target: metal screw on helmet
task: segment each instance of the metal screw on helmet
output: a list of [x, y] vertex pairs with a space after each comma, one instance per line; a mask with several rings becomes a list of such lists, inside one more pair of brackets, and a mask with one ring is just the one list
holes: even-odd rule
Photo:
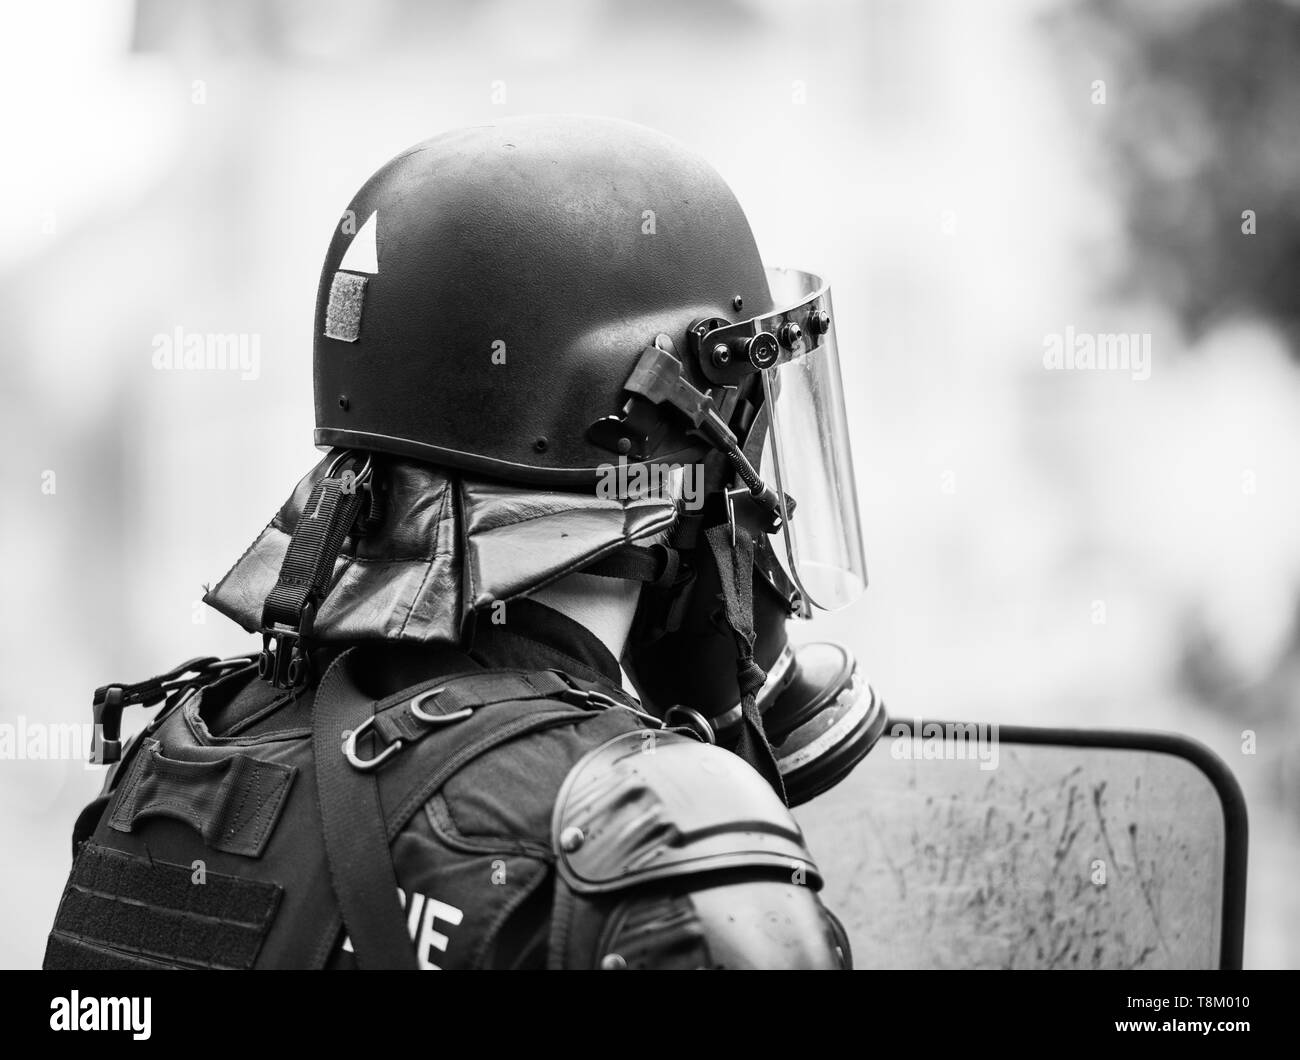
[[738, 294], [733, 297], [732, 303], [734, 310], [738, 311], [743, 309], [743, 297]]
[[769, 368], [775, 364], [779, 356], [779, 345], [776, 337], [769, 332], [762, 332], [745, 341], [745, 355], [752, 366], [760, 370]]
[[831, 320], [829, 313], [823, 310], [815, 310], [809, 314], [808, 323], [808, 328], [811, 333], [818, 336], [826, 334], [830, 330]]
[[626, 970], [627, 966], [627, 962], [621, 955], [614, 953], [606, 954], [601, 960], [600, 965], [601, 970]]
[[581, 828], [571, 825], [563, 830], [559, 838], [561, 848], [566, 852], [571, 853], [579, 849], [585, 841], [585, 835]]
[[779, 328], [778, 337], [781, 345], [788, 349], [793, 349], [802, 340], [803, 334], [802, 328], [795, 322], [786, 322]]
[[715, 345], [712, 351], [712, 360], [714, 365], [718, 367], [723, 367], [730, 363], [731, 359], [731, 352], [725, 344], [720, 343]]

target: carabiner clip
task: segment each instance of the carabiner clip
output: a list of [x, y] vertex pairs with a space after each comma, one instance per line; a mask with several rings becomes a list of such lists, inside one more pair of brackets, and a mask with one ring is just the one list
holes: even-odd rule
[[575, 687], [571, 687], [559, 693], [560, 698], [581, 706], [587, 707], [595, 705], [606, 708], [615, 707], [622, 707], [629, 710], [628, 705], [603, 692]]
[[394, 741], [373, 758], [361, 759], [356, 752], [357, 740], [374, 724], [375, 718], [373, 714], [348, 733], [342, 744], [342, 752], [351, 765], [359, 771], [367, 772], [375, 769], [402, 748], [404, 743], [400, 738]]

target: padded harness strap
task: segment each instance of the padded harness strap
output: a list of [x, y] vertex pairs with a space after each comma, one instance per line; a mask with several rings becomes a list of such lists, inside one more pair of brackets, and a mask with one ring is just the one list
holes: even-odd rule
[[372, 704], [354, 687], [345, 667], [352, 650], [342, 653], [328, 669], [318, 690], [313, 709], [313, 756], [325, 845], [331, 881], [360, 969], [416, 969], [416, 956], [407, 933], [375, 775], [351, 768], [342, 751], [345, 734], [372, 717]]
[[[575, 709], [598, 709], [623, 703], [586, 683], [554, 671], [481, 670], [431, 679], [374, 702], [363, 694], [354, 683], [348, 668], [353, 649], [339, 655], [323, 677], [313, 707], [313, 753], [327, 859], [334, 890], [359, 968], [415, 968], [416, 959], [399, 896], [390, 843], [413, 807], [473, 755], [522, 733], [573, 720]], [[388, 789], [389, 813], [385, 813], [378, 780], [383, 764], [432, 732], [460, 722], [480, 708], [525, 704], [528, 711], [477, 735], [434, 768], [417, 756], [409, 759], [409, 768], [419, 767], [417, 776]], [[358, 741], [370, 734], [368, 758], [358, 754]], [[548, 710], [544, 701], [564, 701]]]

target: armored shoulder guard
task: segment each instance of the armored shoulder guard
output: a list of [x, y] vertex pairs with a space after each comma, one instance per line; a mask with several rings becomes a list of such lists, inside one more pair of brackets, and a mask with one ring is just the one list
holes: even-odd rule
[[822, 881], [796, 822], [768, 784], [735, 754], [676, 733], [647, 731], [622, 734], [584, 756], [567, 776], [557, 800], [551, 829], [558, 871], [550, 948], [550, 966], [573, 968], [843, 968], [849, 965], [848, 947], [837, 922], [817, 897]]

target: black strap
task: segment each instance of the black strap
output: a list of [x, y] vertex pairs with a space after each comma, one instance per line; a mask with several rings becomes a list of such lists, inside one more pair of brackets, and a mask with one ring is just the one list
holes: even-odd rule
[[354, 480], [323, 478], [315, 484], [301, 514], [282, 563], [276, 584], [265, 600], [262, 618], [263, 627], [279, 623], [295, 626], [307, 602], [323, 596], [333, 573], [335, 562], [343, 543], [360, 513], [364, 492], [356, 488]]
[[645, 582], [657, 587], [671, 586], [678, 573], [681, 557], [677, 550], [661, 545], [645, 547], [630, 544], [626, 544], [581, 569], [581, 573], [618, 579]]
[[[757, 693], [764, 685], [767, 675], [754, 659], [753, 591], [754, 545], [752, 537], [743, 526], [725, 523], [708, 528], [706, 536], [716, 562], [723, 598], [725, 620], [734, 637], [737, 650], [737, 673], [742, 716], [735, 752], [756, 769], [786, 802], [786, 795], [782, 778], [764, 729], [757, 703]], [[730, 537], [734, 531], [734, 546]]]
[[263, 650], [258, 673], [277, 687], [301, 687], [309, 678], [310, 645], [316, 611], [328, 591], [338, 556], [347, 537], [363, 525], [363, 506], [368, 518], [374, 516], [373, 494], [369, 487], [369, 471], [364, 469], [360, 478], [349, 469], [335, 477], [331, 470], [341, 463], [336, 459], [330, 472], [315, 483], [300, 515], [284, 557], [276, 583], [264, 601], [262, 617]]
[[[180, 677], [189, 672], [207, 673], [213, 665], [224, 661], [210, 656], [192, 658], [164, 673], [133, 684], [117, 683], [98, 687], [93, 694], [93, 703], [97, 705], [104, 702], [113, 690], [120, 691], [120, 705], [124, 706], [137, 704], [148, 707], [162, 701]], [[239, 657], [245, 664], [248, 657]]]
[[344, 734], [373, 716], [374, 703], [357, 691], [346, 669], [351, 649], [337, 657], [320, 683], [313, 707], [313, 757], [326, 852], [332, 884], [359, 968], [366, 969], [416, 969], [416, 957], [407, 930], [375, 775], [351, 768], [342, 752]]
[[189, 660], [160, 675], [133, 684], [115, 683], [99, 687], [94, 691], [92, 704], [93, 736], [90, 762], [106, 766], [121, 759], [121, 718], [124, 708], [131, 705], [152, 706], [166, 700], [166, 706], [154, 721], [155, 726], [186, 692], [211, 683], [230, 672], [248, 666], [254, 656], [238, 656], [225, 659], [213, 657], [200, 657]]

